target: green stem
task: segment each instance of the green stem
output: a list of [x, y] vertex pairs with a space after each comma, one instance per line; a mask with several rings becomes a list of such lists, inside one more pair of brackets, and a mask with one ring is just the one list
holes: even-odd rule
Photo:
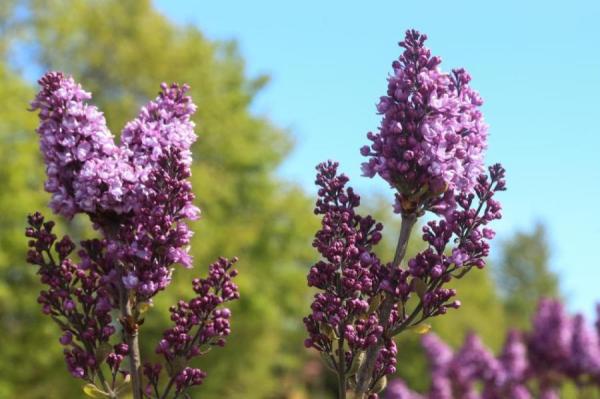
[[343, 332], [340, 327], [339, 335], [340, 337], [338, 340], [338, 399], [346, 399], [346, 393], [347, 389], [346, 384], [347, 379], [346, 372], [345, 360], [344, 345], [344, 337]]
[[106, 392], [107, 393], [110, 399], [117, 399], [116, 395], [113, 391], [108, 385], [103, 373], [99, 368], [97, 373], [98, 379], [99, 379], [105, 393]]
[[[357, 375], [357, 385], [355, 391], [358, 398], [366, 397], [368, 391], [372, 382], [372, 376], [378, 354], [384, 343], [383, 334], [376, 344], [371, 346], [366, 352], [365, 361], [359, 369]], [[401, 227], [392, 267], [399, 267], [406, 253], [410, 236], [412, 229], [416, 222], [417, 216], [413, 214], [402, 215]], [[379, 319], [385, 331], [388, 327], [389, 317], [394, 304], [393, 298], [386, 297], [381, 306], [379, 314]]]
[[121, 314], [123, 321], [123, 334], [125, 342], [128, 346], [129, 350], [130, 376], [131, 376], [133, 399], [142, 399], [141, 374], [141, 361], [138, 337], [137, 324], [136, 326], [137, 318], [134, 313], [132, 303], [129, 297], [128, 290], [122, 284], [120, 287], [120, 300]]

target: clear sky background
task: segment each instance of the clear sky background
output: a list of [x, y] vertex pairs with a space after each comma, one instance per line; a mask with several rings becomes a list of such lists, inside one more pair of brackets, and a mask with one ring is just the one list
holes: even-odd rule
[[360, 147], [366, 143], [366, 133], [377, 128], [379, 121], [374, 105], [386, 89], [386, 76], [391, 70], [391, 63], [400, 53], [397, 43], [409, 27], [428, 33], [431, 51], [443, 59], [442, 68], [465, 67], [473, 76], [472, 85], [485, 99], [484, 113], [490, 128], [488, 163], [501, 161], [507, 169], [509, 190], [501, 195], [505, 218], [496, 224], [500, 241], [516, 230], [531, 230], [536, 221], [543, 221], [549, 228], [553, 268], [561, 277], [561, 283], [571, 309], [594, 315], [594, 303], [600, 302], [600, 261], [595, 251], [600, 248], [600, 123], [600, 1], [514, 1], [337, 1], [241, 1], [155, 0], [157, 7], [176, 22], [196, 25], [211, 39], [237, 39], [251, 77], [265, 72], [273, 78], [270, 84], [259, 96], [253, 108], [256, 113], [266, 115], [278, 125], [290, 129], [297, 146], [278, 173], [313, 192], [314, 165], [323, 160], [336, 158], [359, 192], [386, 191], [386, 184], [360, 177]]

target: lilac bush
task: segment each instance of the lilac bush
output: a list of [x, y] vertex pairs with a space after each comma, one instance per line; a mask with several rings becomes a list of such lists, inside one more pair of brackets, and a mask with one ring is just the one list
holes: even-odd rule
[[[352, 390], [357, 398], [374, 398], [386, 386], [386, 376], [395, 373], [397, 349], [393, 337], [408, 329], [424, 329], [423, 321], [460, 306], [455, 290], [445, 287], [454, 278], [461, 278], [473, 268], [483, 268], [489, 251], [488, 241], [495, 235], [487, 224], [501, 217], [501, 207], [494, 197], [496, 192], [505, 190], [504, 170], [498, 163], [484, 170], [483, 159], [488, 131], [480, 111], [482, 100], [469, 85], [470, 77], [464, 69], [456, 69], [450, 75], [439, 70], [440, 61], [423, 45], [427, 37], [411, 29], [400, 44], [405, 52], [392, 64], [393, 73], [388, 79], [387, 95], [381, 98], [377, 108], [383, 119], [378, 132], [367, 134], [372, 145], [361, 148], [361, 154], [369, 159], [363, 165], [363, 174], [368, 177], [381, 176], [395, 191], [394, 211], [401, 215], [402, 221], [394, 260], [387, 262], [378, 258], [373, 249], [381, 239], [383, 226], [371, 217], [359, 215], [360, 196], [348, 185], [348, 177], [338, 173], [338, 164], [330, 160], [317, 166], [316, 184], [319, 188], [315, 214], [322, 216], [321, 229], [316, 233], [313, 245], [322, 257], [309, 271], [308, 285], [318, 290], [311, 306], [312, 313], [303, 320], [309, 335], [304, 344], [319, 351], [327, 365], [337, 374], [339, 398], [345, 398], [348, 390]], [[428, 211], [437, 218], [424, 225], [422, 237], [428, 247], [402, 265], [411, 231], [417, 220]]]
[[52, 195], [50, 206], [54, 213], [69, 219], [78, 214], [87, 214], [100, 238], [81, 241], [79, 251], [68, 236], [58, 239], [53, 230], [55, 224], [36, 212], [29, 216], [26, 236], [30, 238], [27, 261], [37, 266], [41, 281], [46, 287], [37, 298], [44, 312], [60, 326], [62, 334], [59, 340], [63, 346], [68, 369], [73, 376], [88, 382], [83, 391], [91, 395], [116, 398], [129, 389], [129, 380], [134, 398], [189, 397], [188, 389], [203, 382], [205, 372], [190, 365], [190, 360], [215, 346], [223, 346], [230, 331], [229, 320], [231, 313], [223, 304], [239, 297], [238, 289], [232, 280], [238, 272], [232, 267], [237, 259], [220, 258], [210, 266], [207, 279], [194, 279], [192, 284], [195, 297], [188, 301], [180, 301], [170, 309], [173, 326], [166, 331], [155, 349], [164, 361], [141, 363], [138, 339], [144, 313], [152, 304], [153, 297], [170, 283], [174, 264], [192, 267], [189, 245], [192, 234], [186, 222], [199, 216], [190, 184], [191, 146], [196, 139], [193, 122], [189, 119], [196, 109], [185, 86], [163, 84], [157, 98], [142, 108], [137, 118], [127, 124], [122, 132], [120, 145], [116, 144], [100, 110], [87, 102], [92, 98], [73, 79], [59, 72], [49, 72], [39, 80], [41, 90], [32, 102], [32, 109], [39, 111], [40, 148], [46, 165], [47, 177], [44, 188]]
[[411, 399], [415, 398], [442, 399], [464, 398], [481, 399], [499, 399], [508, 398], [523, 399], [542, 398], [547, 399], [558, 398], [562, 386], [567, 383], [574, 385], [581, 393], [590, 388], [600, 389], [600, 349], [599, 334], [588, 326], [580, 313], [572, 317], [566, 313], [562, 304], [556, 300], [545, 299], [540, 302], [530, 331], [509, 331], [500, 355], [494, 356], [473, 332], [467, 335], [463, 346], [455, 353], [432, 332], [422, 337], [422, 344], [429, 362], [431, 381], [429, 392], [424, 395], [411, 391], [402, 380], [394, 380], [386, 392], [385, 399]]

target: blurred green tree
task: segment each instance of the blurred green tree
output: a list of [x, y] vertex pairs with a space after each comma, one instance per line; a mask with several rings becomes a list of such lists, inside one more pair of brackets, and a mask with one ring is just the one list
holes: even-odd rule
[[27, 354], [26, 343], [35, 342], [41, 345], [50, 337], [43, 326], [41, 314], [32, 311], [38, 308], [35, 295], [30, 294], [38, 287], [35, 276], [26, 267], [24, 261], [23, 218], [30, 209], [43, 208], [45, 197], [42, 190], [43, 180], [43, 168], [37, 160], [37, 143], [33, 140], [34, 134], [35, 120], [27, 111], [27, 105], [34, 91], [4, 63], [0, 61], [0, 160], [0, 179], [2, 183], [0, 194], [0, 245], [0, 324], [3, 330], [0, 339], [0, 397], [7, 398], [15, 397], [11, 385], [15, 381], [21, 381], [29, 377], [41, 377], [39, 370], [43, 364], [48, 366], [48, 355], [42, 351], [34, 355], [31, 363], [23, 364]]
[[547, 234], [545, 225], [538, 223], [531, 232], [518, 232], [506, 241], [502, 243], [500, 260], [493, 271], [504, 303], [509, 325], [514, 327], [523, 328], [528, 327], [540, 297], [560, 297], [558, 276], [551, 269], [549, 264], [550, 250], [547, 240]]

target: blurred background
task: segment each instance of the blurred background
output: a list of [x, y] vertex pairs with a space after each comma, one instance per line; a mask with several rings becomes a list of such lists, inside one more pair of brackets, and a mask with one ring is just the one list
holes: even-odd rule
[[[40, 313], [36, 298], [40, 288], [34, 269], [24, 263], [26, 240], [23, 235], [25, 216], [36, 209], [50, 215], [43, 187], [44, 173], [35, 132], [36, 116], [26, 109], [37, 90], [35, 81], [45, 70], [58, 69], [73, 75], [93, 96], [116, 136], [141, 105], [157, 94], [160, 82], [188, 82], [198, 110], [195, 117], [199, 139], [194, 148], [193, 185], [204, 217], [195, 223], [192, 249], [196, 267], [192, 270], [177, 269], [172, 287], [158, 297], [144, 327], [143, 353], [149, 357], [168, 320], [168, 306], [191, 293], [190, 280], [206, 272], [207, 265], [219, 255], [240, 257], [241, 300], [233, 306], [233, 333], [226, 347], [212, 352], [198, 363], [209, 375], [197, 396], [204, 398], [330, 398], [336, 385], [314, 352], [304, 349], [302, 317], [307, 313], [312, 293], [306, 286], [306, 273], [317, 257], [310, 244], [319, 222], [312, 213], [314, 166], [323, 159], [337, 159], [363, 197], [363, 209], [385, 222], [387, 237], [380, 251], [389, 258], [400, 220], [391, 213], [392, 195], [383, 183], [360, 177], [360, 148], [378, 123], [374, 105], [386, 89], [385, 78], [400, 50], [396, 45], [408, 28], [416, 28], [430, 35], [429, 47], [444, 59], [443, 69], [463, 66], [473, 74], [472, 84], [487, 101], [484, 111], [490, 128], [488, 162], [502, 162], [508, 170], [508, 191], [500, 196], [505, 208], [489, 267], [456, 283], [463, 308], [433, 322], [433, 331], [455, 347], [469, 330], [475, 330], [490, 347], [498, 351], [509, 327], [526, 328], [540, 296], [561, 297], [572, 312], [583, 312], [591, 323], [596, 301], [600, 301], [598, 261], [593, 250], [600, 241], [600, 217], [596, 209], [600, 192], [600, 133], [596, 117], [600, 90], [599, 7], [596, 2], [440, 2], [426, 6], [379, 1], [355, 5], [344, 2], [231, 2], [123, 0], [1, 0], [0, 13], [0, 398], [80, 398], [82, 384], [68, 375], [62, 357], [58, 327]], [[428, 383], [425, 361], [416, 335], [400, 338], [399, 374], [415, 389], [423, 391]], [[93, 234], [83, 217], [70, 222], [60, 221], [58, 231], [79, 238]], [[411, 251], [419, 250], [419, 240], [413, 241]]]

